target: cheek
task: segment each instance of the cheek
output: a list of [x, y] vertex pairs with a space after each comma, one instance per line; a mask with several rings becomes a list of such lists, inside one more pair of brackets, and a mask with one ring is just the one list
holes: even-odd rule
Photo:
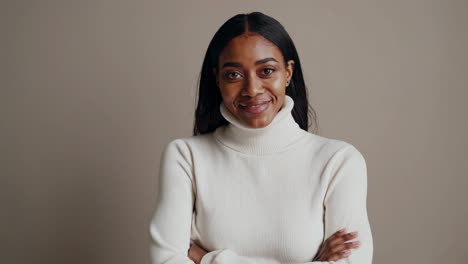
[[275, 78], [270, 81], [270, 85], [273, 89], [277, 90], [281, 90], [285, 87], [282, 86], [286, 86], [284, 84], [284, 82], [282, 78]]
[[225, 85], [220, 88], [220, 91], [224, 102], [232, 102], [236, 97], [239, 92], [240, 89], [239, 89], [232, 85]]

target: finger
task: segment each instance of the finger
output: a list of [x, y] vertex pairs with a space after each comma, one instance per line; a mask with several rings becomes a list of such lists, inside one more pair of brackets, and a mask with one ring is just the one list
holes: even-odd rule
[[197, 250], [200, 249], [204, 249], [202, 247], [195, 243], [193, 243], [193, 245]]
[[356, 248], [360, 247], [361, 243], [358, 241], [353, 241], [351, 242], [347, 242], [343, 244], [339, 245], [336, 246], [329, 250], [331, 251], [331, 252], [335, 254], [346, 250], [356, 249]]
[[343, 228], [339, 230], [334, 233], [329, 237], [327, 238], [329, 239], [335, 236], [339, 236], [340, 235], [345, 234], [346, 230], [346, 228]]
[[328, 246], [331, 248], [344, 243], [346, 241], [343, 237], [343, 235], [337, 235], [339, 236], [335, 236], [331, 238], [328, 242]]
[[348, 257], [350, 255], [350, 251], [344, 251], [337, 253], [333, 254], [331, 258], [329, 259], [332, 261], [338, 261], [340, 259]]
[[335, 234], [344, 234], [346, 232], [346, 228], [343, 228], [335, 232]]
[[195, 243], [193, 243], [192, 246], [193, 247], [192, 250], [198, 253], [206, 253], [207, 251], [202, 247]]
[[342, 244], [347, 241], [353, 239], [357, 237], [357, 232], [352, 232], [350, 233], [344, 234], [340, 236], [337, 236], [332, 239], [329, 241], [329, 245], [333, 247], [334, 246], [341, 244]]
[[329, 240], [334, 239], [334, 238], [339, 237], [346, 234], [347, 231], [346, 228], [344, 228], [342, 229], [337, 231], [327, 239]]
[[345, 250], [341, 252], [339, 253], [341, 254], [339, 254], [341, 258], [343, 258], [347, 257], [351, 254], [351, 250]]
[[346, 240], [350, 240], [357, 237], [358, 236], [358, 232], [356, 231], [352, 232], [351, 232], [343, 235], [343, 236]]
[[190, 246], [189, 250], [189, 254], [192, 254], [194, 256], [200, 251], [200, 247], [196, 244], [194, 243]]
[[356, 232], [352, 232], [345, 234], [341, 236], [341, 237], [343, 241], [343, 243], [347, 241], [349, 241], [356, 238], [358, 235], [358, 233]]
[[324, 243], [328, 243], [338, 237], [343, 236], [341, 235], [345, 234], [346, 230], [345, 228], [342, 229], [337, 231], [332, 235], [325, 240]]

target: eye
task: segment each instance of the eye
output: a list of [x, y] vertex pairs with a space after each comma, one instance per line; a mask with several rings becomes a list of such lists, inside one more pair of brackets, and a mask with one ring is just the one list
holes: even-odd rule
[[268, 75], [267, 76], [272, 74], [275, 70], [276, 69], [270, 68], [266, 68], [262, 70], [262, 72], [264, 75]]
[[236, 79], [242, 76], [239, 72], [226, 72], [224, 75], [226, 78], [231, 79], [231, 80]]

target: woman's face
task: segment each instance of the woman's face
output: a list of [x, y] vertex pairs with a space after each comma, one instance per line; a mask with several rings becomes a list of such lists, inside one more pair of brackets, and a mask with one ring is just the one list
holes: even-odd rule
[[286, 86], [286, 82], [291, 79], [294, 64], [293, 60], [288, 61], [288, 65], [285, 67], [283, 56], [279, 48], [260, 35], [246, 35], [244, 34], [231, 40], [221, 53], [218, 60], [219, 70], [214, 69], [214, 73], [221, 93], [224, 105], [229, 109], [232, 114], [249, 127], [256, 128], [267, 126], [273, 119], [284, 103]]

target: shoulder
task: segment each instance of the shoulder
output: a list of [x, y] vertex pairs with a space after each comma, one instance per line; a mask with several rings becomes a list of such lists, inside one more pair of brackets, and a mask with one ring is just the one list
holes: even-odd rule
[[190, 156], [196, 151], [205, 149], [213, 145], [214, 141], [212, 133], [187, 137], [183, 137], [172, 139], [164, 145], [162, 152], [163, 156], [171, 155], [175, 155]]
[[302, 146], [307, 148], [313, 151], [317, 154], [331, 161], [346, 157], [352, 156], [357, 158], [364, 159], [364, 157], [359, 149], [353, 144], [347, 141], [339, 139], [322, 136], [308, 132], [304, 139]]
[[314, 159], [318, 159], [324, 167], [324, 172], [328, 175], [333, 175], [340, 171], [353, 171], [363, 176], [367, 170], [366, 160], [360, 149], [354, 144], [345, 140], [335, 138], [331, 138], [309, 133], [304, 141], [302, 142], [301, 147], [308, 155]]
[[367, 166], [365, 158], [361, 151], [353, 144], [347, 141], [338, 139], [327, 138], [326, 148], [329, 155], [326, 166], [327, 176], [330, 181], [338, 182], [344, 180], [349, 184], [353, 184], [359, 182], [364, 184], [367, 180]]
[[339, 159], [344, 160], [352, 158], [355, 159], [360, 160], [363, 162], [365, 162], [364, 156], [357, 146], [347, 141], [334, 139], [330, 144], [333, 145], [335, 159]]

